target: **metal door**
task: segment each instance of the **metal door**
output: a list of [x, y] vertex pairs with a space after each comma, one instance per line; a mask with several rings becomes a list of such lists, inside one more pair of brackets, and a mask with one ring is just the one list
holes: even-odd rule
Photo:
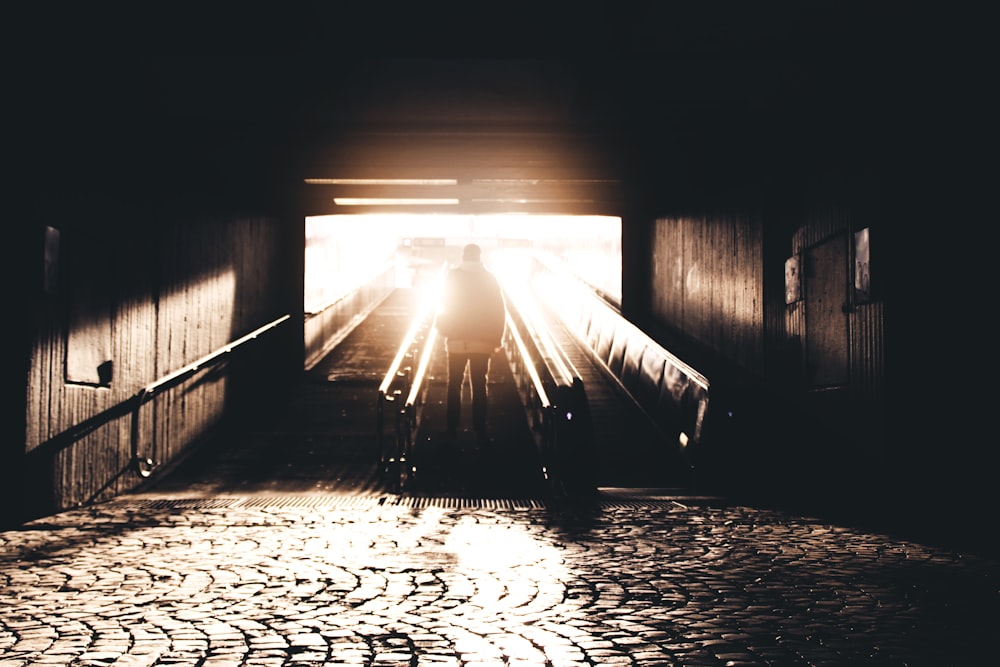
[[840, 234], [804, 252], [805, 266], [803, 293], [805, 305], [805, 327], [806, 379], [810, 389], [845, 387], [849, 382], [849, 338], [847, 308], [848, 296], [848, 247], [846, 235]]

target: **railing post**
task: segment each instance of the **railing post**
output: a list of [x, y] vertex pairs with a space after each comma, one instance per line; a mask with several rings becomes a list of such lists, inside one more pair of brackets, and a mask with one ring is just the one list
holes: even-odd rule
[[[133, 469], [141, 478], [149, 478], [158, 464], [152, 457], [141, 457], [139, 454], [139, 420], [141, 407], [145, 402], [147, 397], [152, 395], [144, 387], [135, 397], [135, 406], [132, 412], [132, 419], [130, 432], [131, 462]], [[155, 434], [152, 441], [155, 446]], [[152, 447], [151, 448], [151, 454], [155, 454]]]
[[130, 442], [132, 459], [131, 463], [134, 470], [140, 477], [149, 478], [159, 463], [155, 458], [155, 433], [152, 439], [151, 456], [143, 457], [139, 455], [139, 419], [141, 406], [162, 390], [180, 383], [204, 368], [211, 366], [227, 356], [234, 350], [255, 339], [262, 334], [290, 319], [290, 314], [279, 318], [173, 372], [142, 388], [133, 398], [136, 404], [132, 412]]
[[385, 396], [383, 391], [379, 390], [377, 398], [376, 415], [376, 433], [380, 451], [381, 449], [383, 430], [383, 419]]

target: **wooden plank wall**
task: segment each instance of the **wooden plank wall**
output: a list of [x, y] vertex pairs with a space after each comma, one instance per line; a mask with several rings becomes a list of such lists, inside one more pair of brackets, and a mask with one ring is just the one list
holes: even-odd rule
[[[652, 278], [650, 313], [655, 324], [694, 342], [766, 383], [794, 393], [805, 387], [803, 357], [806, 344], [806, 305], [801, 301], [786, 306], [781, 298], [783, 263], [789, 253], [799, 253], [837, 235], [850, 234], [868, 225], [875, 240], [882, 239], [876, 190], [862, 172], [824, 173], [806, 179], [802, 191], [770, 194], [797, 202], [789, 220], [767, 219], [752, 193], [713, 203], [715, 209], [661, 217], [655, 220], [650, 251]], [[883, 300], [877, 289], [871, 303], [855, 303], [848, 314], [850, 375], [846, 398], [842, 394], [824, 416], [831, 420], [856, 424], [859, 437], [875, 444], [881, 439], [885, 405], [885, 333]], [[878, 275], [879, 246], [873, 241], [873, 285]], [[817, 405], [834, 395], [816, 397]], [[764, 231], [769, 224], [768, 233], [766, 250]], [[853, 277], [853, 262], [847, 272]]]
[[[848, 337], [849, 379], [847, 387], [849, 414], [838, 415], [864, 445], [873, 447], [876, 454], [884, 446], [885, 392], [885, 347], [884, 302], [878, 290], [873, 293], [873, 298], [868, 303], [852, 303], [848, 286], [848, 302], [852, 306], [847, 314]], [[853, 248], [853, 233], [868, 226], [877, 240], [884, 230], [880, 225], [878, 203], [873, 182], [866, 181], [864, 172], [848, 172], [832, 170], [815, 178], [807, 189], [802, 221], [792, 235], [792, 252], [799, 254], [838, 235], [848, 235], [848, 248]], [[798, 302], [786, 310], [785, 337], [806, 340], [805, 320], [808, 304]], [[848, 275], [853, 278], [853, 254], [849, 251], [846, 258]], [[873, 263], [879, 259], [880, 247], [875, 245]]]
[[[792, 235], [792, 253], [800, 253], [839, 234], [847, 234], [849, 244], [853, 244], [853, 233], [867, 226], [872, 228], [876, 239], [883, 230], [879, 226], [878, 205], [871, 190], [871, 185], [843, 174], [831, 174], [820, 178], [809, 188], [806, 206], [801, 224]], [[851, 373], [850, 386], [852, 393], [863, 400], [881, 400], [884, 389], [884, 304], [878, 291], [869, 303], [854, 303], [848, 318], [850, 345]], [[805, 336], [804, 308], [789, 309], [785, 334]], [[853, 263], [848, 268], [848, 274], [853, 277]], [[877, 261], [879, 247], [873, 249]], [[846, 261], [853, 262], [853, 256], [848, 256]]]
[[[260, 217], [234, 217], [194, 222], [164, 221], [154, 229], [129, 233], [127, 227], [107, 233], [100, 257], [72, 258], [74, 235], [71, 224], [64, 236], [63, 280], [85, 280], [89, 261], [112, 262], [115, 281], [111, 324], [113, 379], [107, 387], [66, 383], [65, 303], [62, 296], [38, 299], [33, 310], [34, 339], [27, 389], [27, 423], [25, 443], [31, 477], [25, 514], [38, 515], [106, 498], [136, 487], [142, 480], [130, 470], [132, 414], [118, 415], [68, 446], [62, 437], [86, 420], [122, 406], [143, 387], [284, 314], [280, 274], [288, 268], [283, 256], [282, 227], [276, 220]], [[151, 453], [159, 463], [170, 463], [218, 426], [226, 414], [231, 370], [229, 361], [201, 373], [145, 405], [139, 413], [140, 453]]]
[[764, 369], [763, 338], [763, 275], [761, 225], [759, 214], [731, 210], [704, 215], [682, 215], [657, 219], [653, 233], [651, 309], [654, 321], [706, 347], [726, 359], [752, 372], [762, 373]]

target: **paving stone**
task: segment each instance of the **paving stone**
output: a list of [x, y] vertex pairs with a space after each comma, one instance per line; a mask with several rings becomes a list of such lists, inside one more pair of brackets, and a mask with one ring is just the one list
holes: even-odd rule
[[550, 508], [516, 509], [428, 505], [415, 509], [390, 496], [355, 500], [353, 504], [298, 504], [285, 499], [233, 499], [225, 508], [196, 503], [157, 506], [135, 497], [64, 513], [0, 535], [0, 667], [39, 665], [316, 665], [583, 665], [787, 665], [871, 661], [875, 664], [978, 664], [994, 655], [991, 624], [1000, 614], [1000, 565], [994, 560], [758, 508], [636, 502], [626, 509], [609, 502], [591, 509], [582, 530], [577, 513]]

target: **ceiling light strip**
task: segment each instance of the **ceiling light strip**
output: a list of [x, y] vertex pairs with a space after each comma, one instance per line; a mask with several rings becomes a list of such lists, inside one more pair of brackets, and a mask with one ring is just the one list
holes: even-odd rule
[[543, 204], [558, 203], [562, 204], [579, 203], [594, 203], [593, 199], [549, 199], [527, 198], [474, 198], [470, 200], [474, 203], [503, 203], [526, 204]]
[[361, 198], [339, 197], [334, 199], [334, 203], [339, 206], [370, 206], [387, 205], [391, 206], [406, 205], [457, 205], [461, 202], [458, 198]]
[[527, 178], [475, 178], [472, 182], [483, 184], [527, 184], [531, 185], [546, 184], [586, 184], [609, 183], [618, 183], [618, 179], [591, 179], [579, 178], [575, 179], [551, 178], [552, 179], [540, 178], [535, 179]]
[[313, 185], [359, 185], [366, 186], [370, 185], [435, 186], [453, 186], [458, 184], [457, 179], [431, 179], [423, 178], [419, 179], [383, 178], [306, 178], [305, 183]]

